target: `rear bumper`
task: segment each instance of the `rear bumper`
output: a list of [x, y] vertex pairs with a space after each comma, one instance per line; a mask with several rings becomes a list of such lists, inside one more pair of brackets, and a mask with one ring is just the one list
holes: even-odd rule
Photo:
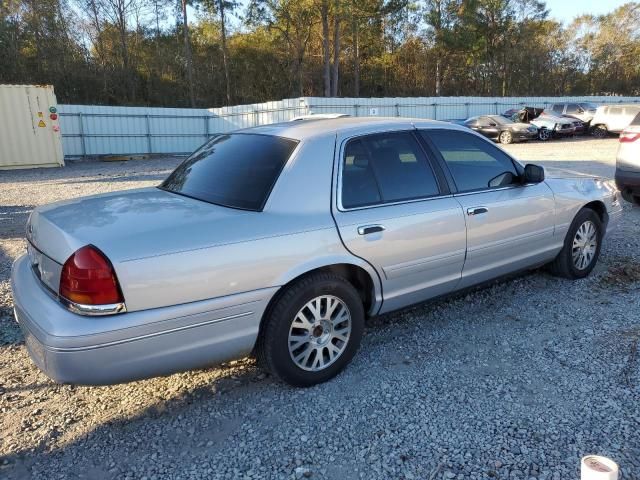
[[257, 337], [260, 320], [268, 302], [277, 289], [272, 288], [169, 307], [120, 314], [97, 318], [78, 315], [68, 311], [46, 292], [31, 270], [27, 256], [23, 256], [14, 263], [11, 277], [15, 316], [23, 332], [29, 354], [38, 367], [51, 378], [62, 383], [97, 385], [118, 383], [161, 375], [215, 364], [245, 356], [251, 352]]
[[615, 180], [617, 188], [622, 192], [630, 192], [635, 195], [636, 194], [640, 194], [640, 171], [635, 171], [621, 170], [616, 168], [615, 176]]

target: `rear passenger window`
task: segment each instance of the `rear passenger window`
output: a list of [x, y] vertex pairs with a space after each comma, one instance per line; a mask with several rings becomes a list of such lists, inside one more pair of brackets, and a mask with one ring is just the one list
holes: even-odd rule
[[632, 121], [630, 125], [633, 126], [640, 126], [640, 113], [638, 113]]
[[427, 197], [437, 195], [439, 192], [435, 176], [427, 159], [413, 135], [407, 132], [372, 135], [349, 141], [345, 147], [342, 177], [342, 207], [352, 208]]
[[564, 104], [555, 104], [552, 109], [554, 113], [562, 114], [564, 109]]
[[575, 104], [568, 104], [567, 108], [566, 113], [570, 115], [577, 114], [580, 112], [580, 108], [579, 105]]
[[502, 187], [517, 183], [518, 179], [518, 173], [511, 159], [499, 149], [486, 141], [471, 134], [452, 130], [438, 129], [420, 132], [426, 137], [430, 138], [440, 152], [448, 168], [452, 175], [458, 190], [462, 192], [492, 188]]

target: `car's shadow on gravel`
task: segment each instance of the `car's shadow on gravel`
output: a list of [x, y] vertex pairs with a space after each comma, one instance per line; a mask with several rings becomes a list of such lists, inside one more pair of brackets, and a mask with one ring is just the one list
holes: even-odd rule
[[[249, 415], [226, 416], [217, 413], [222, 405], [240, 403], [245, 399], [280, 390], [286, 394], [296, 390], [277, 382], [257, 368], [252, 359], [244, 359], [230, 364], [184, 374], [187, 378], [202, 375], [215, 370], [215, 378], [192, 389], [167, 390], [164, 397], [133, 414], [114, 415], [113, 411], [106, 413], [104, 422], [85, 434], [76, 436], [68, 443], [60, 438], [76, 422], [62, 421], [42, 436], [36, 448], [19, 451], [0, 457], [0, 477], [8, 479], [31, 479], [40, 476], [31, 470], [32, 466], [39, 461], [47, 463], [74, 464], [75, 475], [66, 478], [122, 478], [122, 474], [143, 458], [156, 461], [161, 442], [162, 455], [179, 459], [185, 451], [194, 456], [211, 452], [241, 428], [243, 424], [268, 428], [284, 420], [274, 410], [273, 405], [252, 411]], [[83, 387], [61, 386], [51, 382], [16, 388], [3, 388], [0, 393], [7, 396], [22, 391], [51, 388], [80, 390], [90, 388], [93, 395], [100, 395], [100, 389], [120, 389], [130, 391], [140, 387], [145, 392], [147, 385], [160, 379], [154, 379], [112, 387]], [[135, 441], [121, 450], [111, 463], [102, 464], [79, 452], [88, 445], [98, 446], [101, 450], [109, 450], [115, 444], [121, 444], [131, 436], [142, 438], [140, 442]], [[165, 377], [163, 383], [170, 384], [171, 377]], [[198, 419], [197, 423], [193, 423], [188, 419]]]

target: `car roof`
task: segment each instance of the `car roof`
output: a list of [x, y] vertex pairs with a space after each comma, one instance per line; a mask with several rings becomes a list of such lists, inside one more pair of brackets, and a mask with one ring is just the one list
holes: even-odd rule
[[339, 132], [359, 133], [361, 130], [364, 134], [373, 127], [391, 127], [399, 125], [415, 126], [421, 128], [447, 128], [466, 131], [464, 127], [447, 122], [412, 118], [390, 117], [342, 117], [338, 118], [308, 119], [300, 122], [284, 122], [237, 130], [237, 132], [270, 135], [302, 140]]

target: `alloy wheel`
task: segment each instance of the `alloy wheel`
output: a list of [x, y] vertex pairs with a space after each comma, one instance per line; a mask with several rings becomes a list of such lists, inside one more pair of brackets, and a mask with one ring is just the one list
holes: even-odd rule
[[500, 134], [500, 142], [504, 144], [510, 144], [512, 141], [512, 136], [511, 132], [505, 131]]
[[597, 230], [593, 222], [589, 220], [581, 224], [577, 230], [573, 240], [572, 253], [573, 265], [579, 270], [584, 270], [590, 266], [596, 254], [598, 242], [597, 235]]
[[550, 131], [548, 129], [542, 128], [544, 129], [540, 129], [539, 134], [539, 139], [543, 141], [546, 141], [550, 139], [551, 135]]
[[314, 298], [305, 304], [297, 313], [291, 325], [288, 338], [288, 345], [290, 357], [299, 368], [308, 371], [320, 371], [332, 364], [344, 353], [350, 338], [352, 325], [350, 312], [346, 304], [340, 298], [330, 295], [323, 295]]

